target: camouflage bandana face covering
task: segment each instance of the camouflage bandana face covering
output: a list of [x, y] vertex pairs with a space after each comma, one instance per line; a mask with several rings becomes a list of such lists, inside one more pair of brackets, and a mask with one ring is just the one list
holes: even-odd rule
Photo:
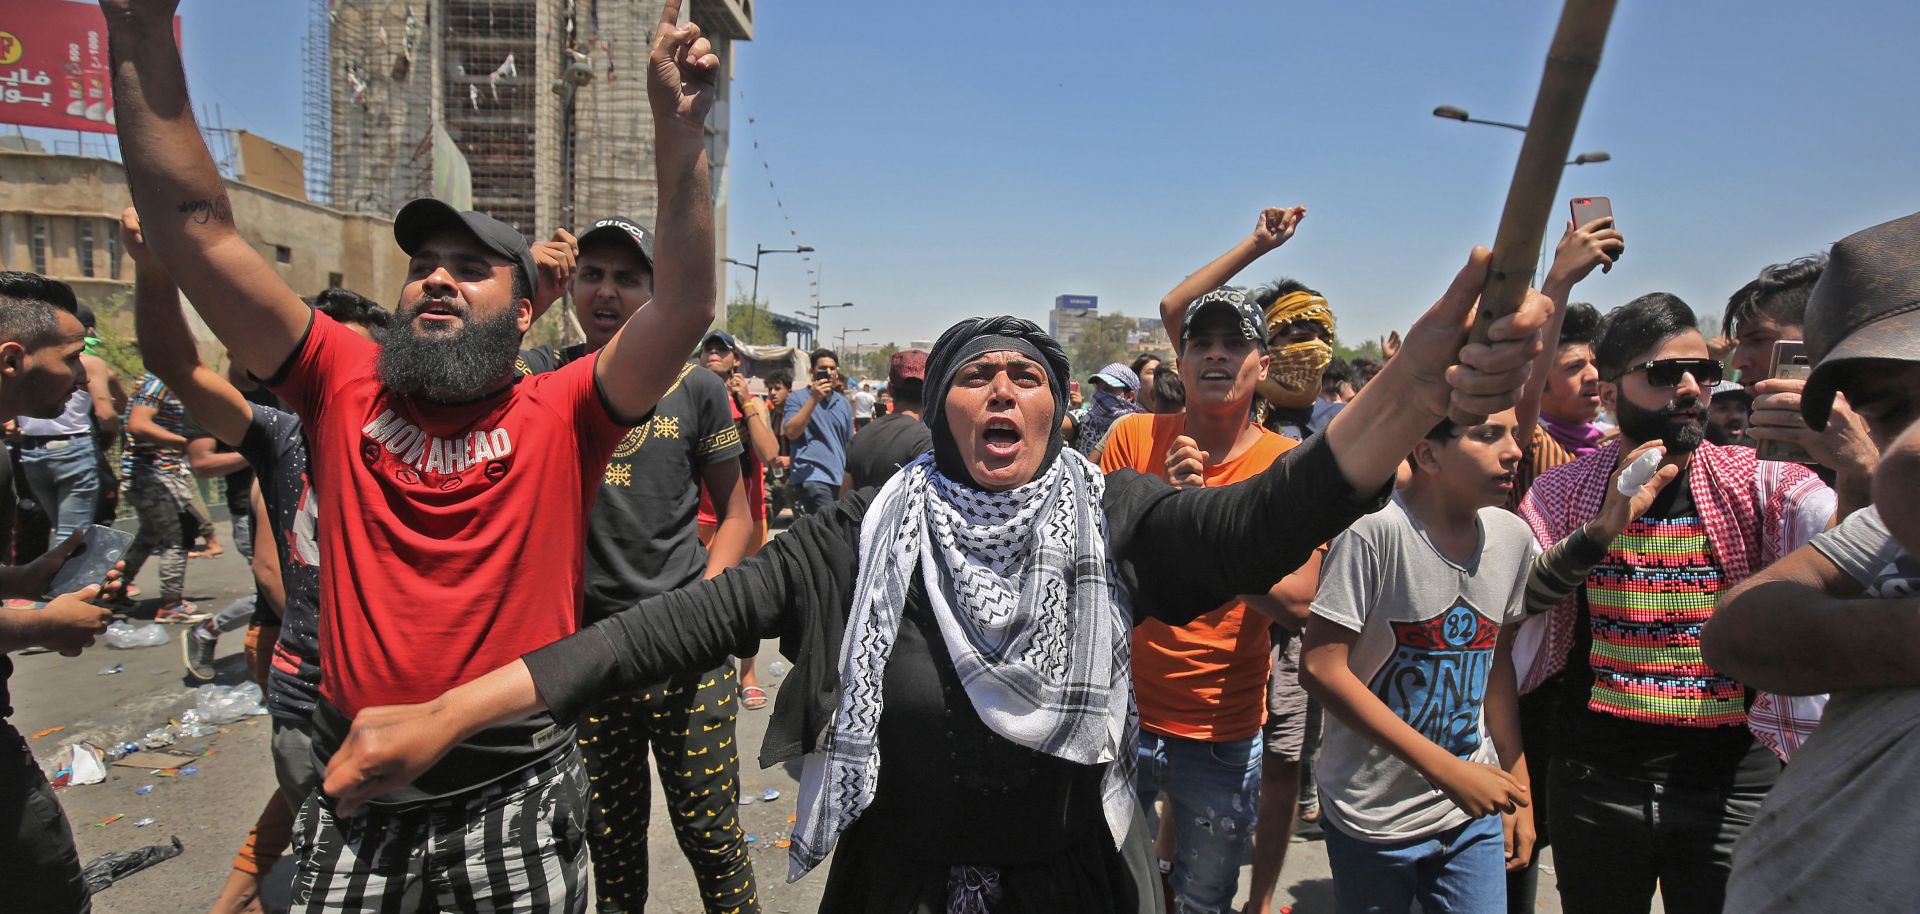
[[[1331, 344], [1317, 338], [1267, 347], [1271, 359], [1267, 377], [1258, 384], [1258, 392], [1273, 405], [1285, 408], [1299, 408], [1311, 405], [1319, 395], [1322, 375], [1334, 356]], [[1279, 297], [1264, 311], [1268, 328], [1303, 321], [1311, 321], [1325, 327], [1330, 338], [1334, 332], [1334, 317], [1325, 299], [1309, 292], [1295, 291]]]

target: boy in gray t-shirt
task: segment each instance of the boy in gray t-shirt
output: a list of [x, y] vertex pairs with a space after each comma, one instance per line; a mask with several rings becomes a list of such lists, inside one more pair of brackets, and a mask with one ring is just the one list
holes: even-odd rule
[[1533, 833], [1519, 733], [1515, 672], [1510, 659], [1512, 635], [1521, 619], [1529, 563], [1537, 547], [1525, 523], [1503, 510], [1522, 452], [1513, 439], [1514, 413], [1510, 410], [1469, 429], [1442, 422], [1411, 454], [1412, 480], [1390, 505], [1360, 521], [1332, 542], [1306, 633], [1302, 680], [1329, 713], [1315, 773], [1320, 789], [1338, 910], [1407, 910], [1416, 897], [1424, 910], [1504, 910], [1506, 867], [1530, 858]]

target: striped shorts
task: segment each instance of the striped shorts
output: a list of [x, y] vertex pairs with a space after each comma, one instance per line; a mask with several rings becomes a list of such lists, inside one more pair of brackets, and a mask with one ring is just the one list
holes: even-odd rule
[[297, 864], [290, 909], [294, 912], [410, 912], [423, 909], [468, 912], [565, 912], [583, 914], [587, 910], [588, 862], [584, 827], [588, 797], [587, 774], [577, 749], [571, 745], [529, 768], [467, 794], [403, 807], [368, 807], [342, 822], [334, 817], [330, 802], [315, 790], [297, 813], [292, 841]]

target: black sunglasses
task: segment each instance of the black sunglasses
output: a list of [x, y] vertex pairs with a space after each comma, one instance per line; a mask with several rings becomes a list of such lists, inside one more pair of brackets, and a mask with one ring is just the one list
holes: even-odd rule
[[1672, 358], [1652, 361], [1629, 367], [1615, 376], [1614, 381], [1634, 372], [1645, 370], [1650, 385], [1657, 387], [1677, 387], [1685, 375], [1692, 375], [1698, 385], [1705, 388], [1719, 384], [1723, 379], [1724, 372], [1722, 364], [1718, 360], [1694, 358]]

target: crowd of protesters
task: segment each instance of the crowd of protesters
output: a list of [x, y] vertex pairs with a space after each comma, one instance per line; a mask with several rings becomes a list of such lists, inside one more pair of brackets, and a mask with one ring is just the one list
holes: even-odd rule
[[[1570, 300], [1576, 286], [1619, 262], [1627, 243], [1610, 218], [1568, 226], [1536, 293], [1467, 343], [1489, 256], [1477, 247], [1434, 305], [1372, 356], [1340, 360], [1335, 304], [1302, 280], [1234, 283], [1303, 227], [1304, 207], [1262, 209], [1250, 234], [1164, 294], [1159, 312], [1175, 349], [1074, 376], [1060, 343], [1018, 317], [962, 320], [927, 350], [895, 352], [879, 391], [845, 377], [837, 352], [809, 352], [805, 375], [749, 374], [752, 352], [714, 324], [714, 218], [703, 132], [720, 62], [669, 0], [647, 72], [661, 194], [653, 226], [614, 213], [534, 244], [493, 217], [421, 198], [398, 212], [393, 233], [410, 266], [390, 309], [344, 289], [300, 298], [239, 235], [191, 111], [168, 18], [130, 5], [109, 21], [120, 144], [136, 203], [121, 218], [145, 376], [126, 394], [67, 286], [31, 273], [0, 273], [0, 416], [14, 423], [5, 530], [30, 506], [47, 532], [0, 576], [0, 607], [0, 648], [80, 652], [102, 632], [148, 558], [158, 561], [157, 619], [180, 622], [188, 675], [209, 681], [219, 633], [247, 626], [246, 655], [267, 696], [276, 780], [211, 910], [256, 911], [267, 871], [291, 854], [294, 911], [585, 911], [643, 911], [648, 900], [649, 756], [707, 912], [762, 910], [739, 810], [742, 713], [768, 709], [760, 764], [798, 763], [801, 787], [786, 879], [831, 860], [821, 910], [861, 912], [1227, 912], [1251, 860], [1247, 914], [1270, 911], [1294, 830], [1324, 835], [1338, 911], [1532, 911], [1547, 846], [1567, 912], [1683, 912], [1905, 909], [1919, 886], [1899, 851], [1920, 829], [1897, 775], [1920, 756], [1920, 643], [1913, 628], [1920, 523], [1892, 507], [1920, 493], [1920, 214], [1862, 230], [1818, 255], [1766, 268], [1732, 295], [1711, 339], [1686, 301], [1653, 291], [1606, 310]], [[88, 910], [71, 832], [23, 738], [0, 725], [0, 886], [24, 911]], [[213, 617], [185, 600], [187, 554], [221, 548], [194, 479], [217, 479], [257, 591]], [[84, 526], [111, 518], [120, 495], [139, 526], [121, 570], [69, 595], [45, 592]], [[569, 301], [587, 340], [566, 348], [524, 345], [533, 320]], [[202, 365], [182, 297], [229, 350], [230, 371]], [[751, 658], [774, 637], [794, 667], [772, 699]]]

